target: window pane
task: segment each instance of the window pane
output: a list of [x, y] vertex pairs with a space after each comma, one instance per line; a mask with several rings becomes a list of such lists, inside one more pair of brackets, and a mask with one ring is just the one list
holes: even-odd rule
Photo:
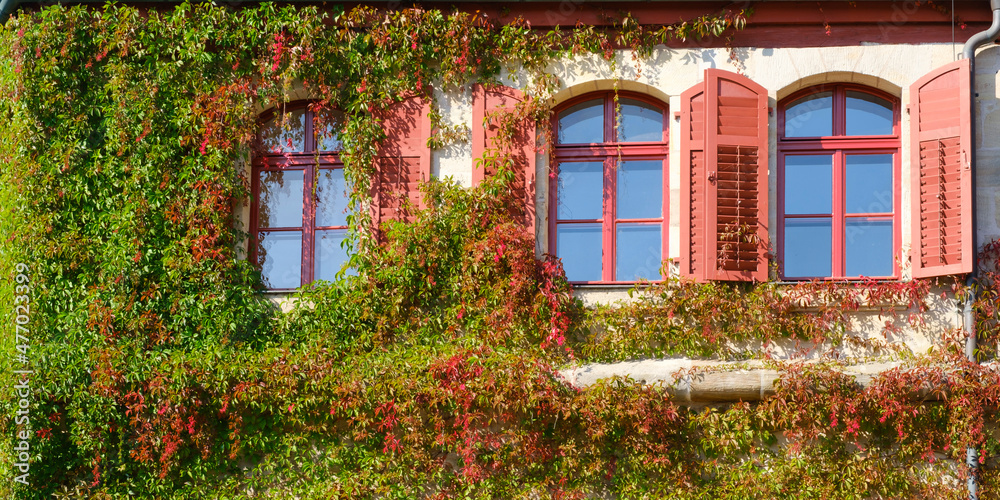
[[346, 192], [346, 186], [343, 169], [319, 169], [317, 174], [316, 197], [317, 201], [316, 210], [316, 223], [317, 227], [330, 226], [347, 226], [348, 196]]
[[570, 219], [598, 219], [602, 218], [603, 162], [569, 162], [559, 164], [558, 185], [558, 218], [563, 220]]
[[832, 242], [831, 219], [785, 219], [784, 250], [784, 275], [791, 278], [814, 277], [826, 277], [831, 275], [832, 257]]
[[846, 187], [846, 213], [893, 213], [893, 155], [889, 154], [879, 155], [846, 155]]
[[616, 233], [616, 281], [632, 281], [640, 279], [657, 280], [662, 279], [659, 271], [662, 263], [661, 236], [661, 224], [618, 224]]
[[279, 232], [259, 232], [258, 260], [261, 264], [263, 282], [267, 288], [275, 289], [298, 288], [301, 283], [301, 231], [283, 231]]
[[604, 142], [604, 99], [597, 99], [584, 102], [568, 108], [559, 114], [558, 137], [558, 143], [563, 144], [596, 143]]
[[617, 171], [617, 219], [652, 218], [662, 218], [662, 212], [663, 182], [662, 161], [629, 161], [621, 162]]
[[657, 107], [641, 101], [630, 99], [620, 99], [619, 103], [621, 115], [621, 120], [618, 131], [618, 141], [623, 142], [659, 142], [663, 140], [663, 111]]
[[315, 266], [314, 279], [332, 281], [336, 279], [336, 274], [348, 260], [347, 250], [341, 246], [347, 235], [347, 230], [317, 230], [315, 238]]
[[846, 267], [846, 276], [891, 276], [893, 272], [893, 228], [891, 220], [875, 220], [855, 219], [847, 218], [845, 226]]
[[893, 106], [889, 101], [864, 92], [847, 91], [846, 96], [846, 134], [850, 136], [859, 135], [891, 135], [893, 131]]
[[784, 174], [784, 210], [786, 214], [832, 214], [832, 155], [825, 155], [795, 156], [789, 155], [785, 157]]
[[822, 92], [799, 98], [785, 109], [785, 137], [819, 137], [832, 135], [832, 92]]
[[264, 124], [261, 130], [261, 140], [263, 148], [270, 153], [300, 152], [305, 150], [305, 109], [298, 109], [287, 113], [279, 114]]
[[316, 135], [316, 151], [340, 151], [343, 147], [340, 137], [340, 132], [343, 127], [343, 113], [325, 113], [314, 122], [314, 127]]
[[559, 224], [557, 228], [557, 257], [561, 257], [568, 281], [600, 281], [602, 274], [602, 224]]
[[260, 171], [260, 196], [258, 206], [258, 224], [260, 228], [277, 227], [301, 227], [303, 214], [303, 184], [304, 172], [300, 170], [287, 170], [283, 171]]

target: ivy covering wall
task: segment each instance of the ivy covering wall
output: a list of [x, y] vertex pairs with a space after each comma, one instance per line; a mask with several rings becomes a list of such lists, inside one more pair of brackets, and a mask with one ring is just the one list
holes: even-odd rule
[[[731, 342], [807, 339], [823, 345], [845, 342], [844, 325], [865, 300], [885, 304], [886, 332], [920, 323], [931, 282], [802, 285], [695, 283], [674, 280], [640, 290], [632, 305], [585, 310], [573, 297], [557, 261], [537, 258], [501, 153], [488, 155], [501, 174], [470, 191], [441, 181], [425, 185], [426, 209], [410, 224], [390, 223], [375, 232], [364, 214], [382, 127], [373, 116], [403, 96], [494, 81], [503, 67], [526, 72], [535, 98], [515, 113], [546, 124], [545, 97], [559, 85], [546, 63], [585, 52], [613, 61], [616, 47], [633, 47], [639, 60], [668, 38], [724, 36], [747, 22], [744, 12], [721, 12], [669, 26], [647, 26], [625, 15], [611, 29], [532, 30], [524, 21], [427, 10], [324, 10], [266, 5], [240, 9], [186, 3], [162, 13], [113, 4], [102, 8], [54, 7], [16, 15], [0, 30], [0, 263], [4, 304], [27, 294], [30, 320], [17, 331], [13, 313], [5, 316], [1, 359], [8, 388], [23, 380], [13, 372], [31, 366], [29, 486], [16, 482], [18, 395], [3, 392], [0, 494], [18, 498], [84, 497], [107, 498], [583, 498], [595, 493], [627, 498], [776, 498], [962, 497], [966, 446], [981, 450], [983, 493], [994, 494], [995, 428], [1000, 379], [994, 371], [961, 361], [961, 332], [942, 332], [939, 350], [894, 355], [907, 362], [862, 389], [837, 370], [838, 363], [765, 362], [781, 371], [776, 395], [761, 402], [694, 408], [675, 403], [664, 389], [621, 378], [581, 390], [564, 383], [557, 370], [571, 363], [679, 355], [748, 359], [760, 352], [730, 349]], [[299, 85], [323, 107], [347, 112], [343, 159], [352, 184], [354, 276], [304, 289], [293, 312], [281, 314], [263, 294], [259, 274], [242, 256], [239, 211], [249, 194], [245, 167], [260, 110], [282, 103]], [[977, 311], [983, 345], [996, 345], [995, 280], [987, 267]], [[461, 139], [461, 133], [438, 124], [437, 144]], [[984, 249], [987, 265], [999, 254], [993, 243]], [[826, 305], [807, 310], [796, 307], [801, 299]], [[26, 351], [27, 365], [13, 355]]]

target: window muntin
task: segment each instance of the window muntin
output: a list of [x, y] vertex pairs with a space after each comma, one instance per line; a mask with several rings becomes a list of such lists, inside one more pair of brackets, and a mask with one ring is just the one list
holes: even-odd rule
[[872, 90], [843, 85], [818, 89], [810, 89], [789, 98], [781, 108], [779, 147], [779, 251], [782, 262], [781, 274], [784, 279], [898, 277], [899, 241], [899, 151], [898, 106], [892, 98]]
[[261, 127], [258, 150], [253, 167], [253, 201], [251, 209], [251, 233], [254, 237], [251, 247], [251, 258], [260, 265], [263, 282], [268, 289], [277, 290], [293, 289], [317, 279], [333, 280], [349, 257], [341, 244], [346, 239], [348, 226], [347, 215], [348, 200], [343, 168], [338, 152], [341, 145], [337, 132], [342, 126], [343, 116], [338, 113], [319, 114], [302, 104], [266, 116]]
[[643, 96], [621, 93], [616, 104], [613, 92], [587, 95], [556, 113], [555, 124], [557, 129], [556, 166], [558, 174], [551, 193], [551, 245], [556, 255], [562, 259], [568, 279], [576, 283], [607, 283], [662, 279], [659, 272], [666, 247], [667, 194], [666, 159], [666, 106]]

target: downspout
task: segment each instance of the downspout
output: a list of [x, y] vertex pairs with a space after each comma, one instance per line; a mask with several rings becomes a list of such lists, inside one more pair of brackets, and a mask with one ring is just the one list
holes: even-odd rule
[[5, 23], [10, 14], [16, 9], [20, 1], [21, 0], [0, 0], [0, 24]]
[[[965, 298], [963, 316], [964, 327], [967, 337], [965, 354], [970, 363], [976, 363], [977, 337], [973, 307], [977, 294], [976, 279], [978, 275], [978, 253], [976, 199], [976, 131], [975, 53], [977, 48], [996, 39], [1000, 33], [1000, 0], [991, 0], [992, 24], [987, 30], [973, 35], [964, 45], [962, 56], [969, 60], [970, 76], [970, 132], [971, 144], [968, 152], [973, 201], [972, 206], [967, 208], [971, 210], [972, 226], [971, 242], [972, 246], [972, 271], [967, 278], [966, 284], [969, 291]], [[973, 447], [968, 447], [966, 461], [970, 473], [967, 483], [970, 500], [978, 500], [978, 451]]]

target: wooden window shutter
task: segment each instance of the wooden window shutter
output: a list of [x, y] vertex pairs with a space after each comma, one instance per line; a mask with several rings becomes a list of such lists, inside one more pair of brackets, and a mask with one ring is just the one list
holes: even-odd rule
[[[518, 119], [514, 114], [509, 116], [517, 122], [506, 124], [517, 128], [511, 144], [497, 144], [495, 141], [503, 126], [501, 113], [513, 112], [518, 104], [526, 100], [526, 96], [519, 90], [500, 85], [485, 86], [477, 83], [473, 87], [473, 113], [472, 152], [474, 161], [482, 159], [488, 149], [501, 148], [497, 153], [500, 158], [512, 160], [514, 168], [514, 181], [511, 187], [515, 192], [515, 197], [522, 200], [526, 225], [534, 234], [536, 212], [535, 197], [536, 156], [534, 147], [536, 138], [536, 125], [533, 119], [529, 118]], [[485, 178], [496, 174], [496, 165], [492, 162], [488, 165], [475, 165], [472, 175], [473, 186], [477, 185]]]
[[682, 274], [699, 280], [766, 281], [768, 274], [767, 246], [768, 146], [768, 97], [765, 89], [747, 78], [727, 71], [707, 69], [704, 82], [682, 93], [682, 191]]
[[704, 220], [705, 202], [705, 156], [704, 152], [705, 112], [705, 98], [704, 83], [699, 83], [681, 94], [681, 191], [681, 275], [699, 280], [705, 280], [705, 224]]
[[423, 208], [419, 185], [429, 179], [431, 167], [430, 148], [426, 145], [431, 133], [428, 97], [414, 96], [393, 105], [383, 113], [383, 128], [387, 136], [380, 148], [376, 166], [377, 176], [373, 184], [373, 221], [376, 227], [388, 220], [412, 221], [414, 217], [413, 209]]
[[970, 67], [967, 58], [936, 69], [920, 79], [910, 87], [911, 158], [912, 242], [911, 258], [913, 278], [921, 278], [971, 272], [973, 263], [972, 232], [972, 210], [973, 198], [971, 172], [968, 156], [973, 145], [971, 135]]

